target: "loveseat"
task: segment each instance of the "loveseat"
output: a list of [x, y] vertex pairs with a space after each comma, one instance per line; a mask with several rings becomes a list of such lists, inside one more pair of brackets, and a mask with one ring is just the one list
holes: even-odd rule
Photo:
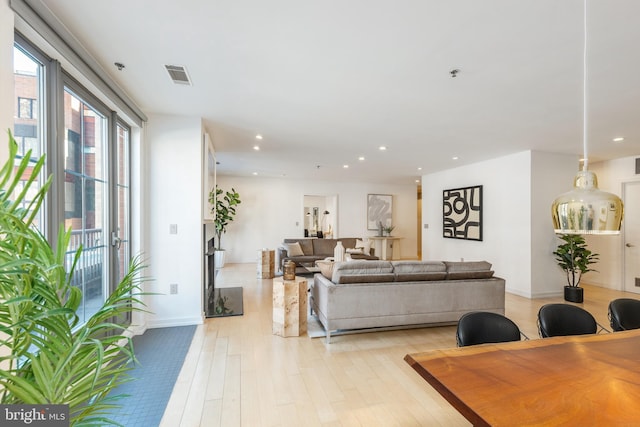
[[333, 257], [335, 247], [338, 241], [341, 241], [345, 249], [349, 254], [352, 259], [378, 260], [379, 258], [374, 255], [374, 249], [370, 247], [370, 243], [358, 238], [344, 238], [332, 239], [310, 238], [288, 238], [283, 241], [282, 245], [277, 252], [277, 264], [282, 271], [284, 261], [291, 260], [300, 265], [312, 265], [318, 260], [322, 260], [328, 257]]
[[339, 330], [402, 327], [420, 325], [446, 325], [455, 324], [463, 314], [472, 311], [486, 311], [504, 314], [505, 304], [505, 280], [495, 276], [490, 263], [484, 261], [474, 262], [408, 261], [352, 261], [335, 263], [332, 270], [314, 274], [310, 303], [313, 314], [317, 316], [326, 331], [327, 342], [330, 342], [331, 332]]

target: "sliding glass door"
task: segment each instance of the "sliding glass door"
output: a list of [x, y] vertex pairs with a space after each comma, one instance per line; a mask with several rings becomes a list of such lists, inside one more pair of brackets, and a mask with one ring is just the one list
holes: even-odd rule
[[131, 256], [130, 239], [130, 161], [129, 157], [130, 151], [130, 129], [122, 123], [117, 123], [116, 127], [115, 164], [115, 197], [118, 205], [114, 207], [114, 223], [111, 242], [118, 261], [113, 264], [118, 268], [112, 273], [119, 283], [128, 270]]
[[64, 136], [64, 217], [65, 229], [71, 229], [71, 241], [68, 248], [67, 265], [70, 266], [77, 250], [81, 248], [81, 253], [73, 279], [74, 286], [80, 287], [83, 292], [83, 301], [78, 313], [82, 322], [95, 313], [102, 304], [107, 293], [108, 263], [108, 236], [105, 229], [107, 217], [107, 190], [106, 161], [107, 121], [105, 116], [94, 107], [66, 87], [64, 93], [64, 119], [65, 123]]
[[[131, 128], [114, 112], [110, 110], [101, 100], [65, 72], [59, 63], [35, 48], [17, 33], [14, 48], [14, 83], [15, 115], [13, 133], [18, 143], [18, 156], [24, 156], [31, 150], [30, 158], [34, 164], [41, 155], [46, 154], [46, 172], [41, 174], [40, 186], [47, 175], [54, 175], [52, 185], [35, 224], [53, 244], [57, 239], [60, 225], [71, 232], [71, 240], [66, 253], [66, 267], [69, 272], [78, 249], [80, 254], [71, 283], [82, 290], [83, 299], [77, 313], [81, 322], [85, 322], [100, 307], [128, 270], [131, 255], [130, 240], [130, 151]], [[25, 205], [31, 200], [28, 194]]]

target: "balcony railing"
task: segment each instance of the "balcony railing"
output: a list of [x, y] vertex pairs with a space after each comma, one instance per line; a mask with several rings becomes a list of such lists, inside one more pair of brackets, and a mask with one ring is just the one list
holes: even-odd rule
[[82, 289], [85, 301], [86, 300], [103, 295], [103, 268], [106, 247], [102, 229], [89, 229], [85, 230], [72, 230], [69, 246], [66, 254], [65, 265], [67, 272], [71, 268], [75, 254], [79, 247], [82, 246], [82, 251], [72, 278], [71, 284]]

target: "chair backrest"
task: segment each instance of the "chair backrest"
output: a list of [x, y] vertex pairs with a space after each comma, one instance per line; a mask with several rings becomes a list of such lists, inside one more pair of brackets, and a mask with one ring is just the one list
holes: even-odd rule
[[597, 330], [597, 324], [594, 317], [587, 311], [577, 306], [566, 304], [546, 304], [541, 307], [538, 314], [538, 323], [539, 333], [542, 338], [557, 336], [595, 334]]
[[610, 302], [608, 309], [610, 324], [613, 331], [620, 331], [634, 329], [640, 329], [640, 300], [638, 300], [627, 298], [620, 298]]
[[463, 315], [459, 320], [456, 333], [456, 339], [458, 347], [488, 343], [494, 343], [516, 341], [520, 341], [520, 331], [517, 325], [513, 321], [502, 315], [490, 312], [470, 312]]

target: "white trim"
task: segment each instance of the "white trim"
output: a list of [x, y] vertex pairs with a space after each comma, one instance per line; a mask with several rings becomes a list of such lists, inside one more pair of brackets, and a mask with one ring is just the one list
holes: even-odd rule
[[157, 320], [147, 320], [147, 329], [161, 328], [168, 327], [182, 326], [195, 325], [199, 325], [204, 323], [204, 318], [201, 316], [197, 317], [173, 318]]

